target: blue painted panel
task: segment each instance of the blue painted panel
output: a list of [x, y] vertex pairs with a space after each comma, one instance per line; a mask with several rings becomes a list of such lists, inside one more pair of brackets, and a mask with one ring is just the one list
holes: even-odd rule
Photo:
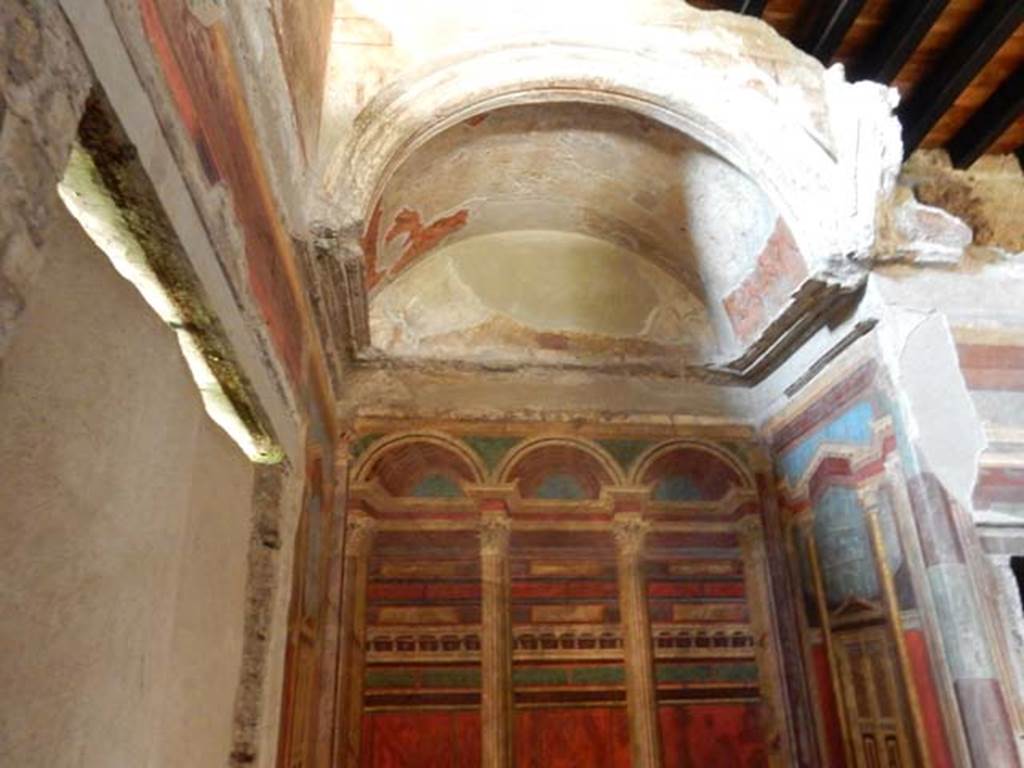
[[837, 418], [804, 437], [801, 441], [782, 455], [780, 461], [781, 469], [790, 485], [794, 485], [807, 469], [817, 450], [823, 443], [842, 443], [868, 445], [872, 439], [872, 422], [875, 417], [871, 404], [867, 402], [859, 402], [840, 414]]
[[410, 495], [416, 498], [455, 498], [463, 496], [461, 489], [457, 483], [447, 476], [439, 473], [434, 473], [423, 476], [411, 490]]
[[860, 500], [853, 489], [837, 486], [826, 489], [814, 507], [814, 533], [828, 603], [832, 608], [852, 597], [874, 599], [879, 596], [879, 588], [869, 533]]
[[660, 501], [679, 502], [704, 500], [704, 496], [691, 477], [683, 475], [674, 475], [661, 480], [655, 487], [653, 496], [655, 500]]
[[580, 500], [586, 498], [586, 493], [576, 478], [570, 475], [561, 473], [553, 473], [546, 476], [538, 486], [535, 494], [537, 498], [556, 500]]

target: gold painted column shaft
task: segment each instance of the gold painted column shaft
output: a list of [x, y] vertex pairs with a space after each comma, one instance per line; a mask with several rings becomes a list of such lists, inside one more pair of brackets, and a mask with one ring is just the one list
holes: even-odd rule
[[513, 768], [512, 717], [512, 644], [510, 598], [510, 575], [508, 553], [510, 525], [504, 502], [498, 501], [483, 501], [481, 505], [480, 547], [482, 591], [481, 670], [482, 764], [488, 768]]
[[359, 763], [359, 758], [365, 666], [365, 648], [368, 568], [374, 530], [374, 521], [361, 510], [351, 510], [347, 521], [343, 571], [343, 592], [339, 631], [342, 651], [339, 661], [338, 680], [338, 696], [334, 764], [339, 768], [355, 768]]
[[812, 524], [806, 524], [804, 531], [813, 579], [814, 591], [821, 625], [821, 629], [837, 711], [845, 758], [846, 765], [852, 766], [864, 763], [863, 759], [858, 763], [855, 753], [861, 742], [854, 740], [848, 719], [849, 715], [847, 701], [841, 681], [830, 623], [830, 617], [814, 532]]
[[632, 768], [661, 768], [661, 759], [653, 652], [642, 558], [644, 541], [649, 525], [639, 514], [616, 514], [612, 529], [617, 545], [618, 580], [620, 609], [624, 640], [624, 661], [631, 758]]
[[906, 645], [900, 610], [893, 577], [889, 564], [884, 538], [878, 517], [878, 507], [876, 498], [870, 498], [867, 505], [866, 517], [875, 563], [878, 582], [888, 620], [887, 624], [891, 639], [896, 649], [902, 681], [912, 722], [915, 749], [922, 765], [931, 765], [922, 711], [908, 651]]

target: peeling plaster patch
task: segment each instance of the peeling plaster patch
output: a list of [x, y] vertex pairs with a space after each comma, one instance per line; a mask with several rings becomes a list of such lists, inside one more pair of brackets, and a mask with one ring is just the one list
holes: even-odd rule
[[797, 249], [790, 232], [784, 221], [780, 218], [757, 260], [754, 270], [730, 293], [724, 298], [723, 303], [737, 338], [745, 343], [751, 340], [783, 306], [791, 293], [807, 275], [807, 269]]
[[990, 246], [1011, 253], [1024, 252], [1024, 233], [1019, 225], [1024, 216], [1024, 178], [1019, 164], [1012, 155], [983, 157], [967, 170], [953, 169], [947, 154], [942, 150], [916, 151], [901, 169], [900, 181], [913, 189], [916, 196], [922, 203], [940, 208], [963, 221], [973, 232], [975, 245]]
[[375, 349], [400, 356], [514, 360], [535, 359], [538, 353], [563, 353], [562, 359], [590, 355], [617, 358], [656, 357], [710, 344], [703, 307], [681, 284], [637, 256], [596, 238], [565, 232], [522, 231], [480, 236], [438, 250], [381, 290], [370, 304], [371, 338]]
[[960, 370], [953, 337], [944, 315], [934, 312], [925, 313], [895, 308], [892, 313], [899, 322], [898, 370], [901, 396], [909, 406], [907, 413], [911, 416], [914, 444], [944, 487], [964, 509], [970, 509], [979, 460], [986, 446], [986, 438]]
[[909, 188], [902, 187], [897, 189], [882, 218], [877, 245], [873, 256], [876, 261], [901, 261], [921, 263], [957, 264], [973, 241], [973, 232], [962, 220], [942, 209], [920, 203]]
[[404, 234], [405, 238], [401, 258], [389, 269], [389, 275], [397, 275], [419, 256], [425, 253], [440, 243], [451, 234], [465, 226], [469, 219], [469, 210], [462, 209], [450, 215], [441, 217], [424, 227], [419, 211], [404, 208], [396, 216], [392, 225], [385, 236], [385, 243], [390, 243], [397, 237]]
[[466, 119], [426, 141], [399, 165], [380, 191], [380, 221], [371, 216], [362, 242], [372, 286], [380, 286], [378, 272], [393, 276], [436, 245], [511, 230], [557, 230], [600, 238], [639, 255], [684, 281], [693, 293], [704, 298], [703, 276], [715, 292], [735, 286], [736, 279], [716, 279], [719, 272], [738, 277], [750, 269], [779, 216], [773, 204], [752, 180], [734, 166], [685, 135], [655, 120], [615, 107], [581, 103], [519, 105], [492, 110], [481, 124]]

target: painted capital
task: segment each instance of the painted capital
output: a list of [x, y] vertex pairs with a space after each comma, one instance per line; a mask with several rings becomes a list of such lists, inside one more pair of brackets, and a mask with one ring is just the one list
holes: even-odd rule
[[737, 523], [737, 531], [741, 537], [759, 536], [763, 536], [763, 524], [760, 516], [752, 514], [743, 516]]
[[346, 537], [345, 556], [350, 557], [365, 557], [368, 553], [376, 528], [375, 521], [362, 511], [352, 511], [346, 523]]
[[481, 553], [487, 555], [500, 555], [507, 552], [511, 527], [510, 519], [504, 514], [499, 512], [487, 514], [481, 519], [480, 528]]
[[334, 462], [336, 470], [341, 471], [346, 470], [352, 459], [352, 447], [355, 441], [355, 436], [353, 432], [346, 430], [340, 434], [335, 446]]
[[617, 515], [612, 524], [612, 532], [621, 555], [638, 556], [642, 551], [646, 535], [651, 527], [650, 522], [635, 514], [628, 515]]
[[875, 512], [879, 509], [880, 503], [879, 495], [880, 491], [879, 485], [874, 483], [858, 487], [858, 496], [866, 512]]

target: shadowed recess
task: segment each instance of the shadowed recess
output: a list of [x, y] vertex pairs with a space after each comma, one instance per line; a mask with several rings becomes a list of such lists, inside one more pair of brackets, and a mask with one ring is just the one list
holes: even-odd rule
[[737, 471], [716, 455], [698, 448], [687, 446], [671, 450], [656, 458], [644, 471], [640, 483], [654, 485], [653, 497], [659, 501], [675, 502], [698, 501], [716, 501], [725, 496], [732, 487], [742, 487], [743, 483]]
[[601, 487], [612, 483], [613, 479], [597, 459], [574, 445], [554, 444], [535, 448], [519, 458], [507, 474], [510, 481], [518, 481], [521, 495], [525, 498], [582, 500], [598, 498]]
[[367, 481], [376, 481], [392, 496], [448, 498], [462, 496], [461, 483], [476, 481], [475, 473], [467, 461], [450, 449], [426, 440], [420, 440], [400, 444], [388, 449], [374, 461], [366, 475]]

